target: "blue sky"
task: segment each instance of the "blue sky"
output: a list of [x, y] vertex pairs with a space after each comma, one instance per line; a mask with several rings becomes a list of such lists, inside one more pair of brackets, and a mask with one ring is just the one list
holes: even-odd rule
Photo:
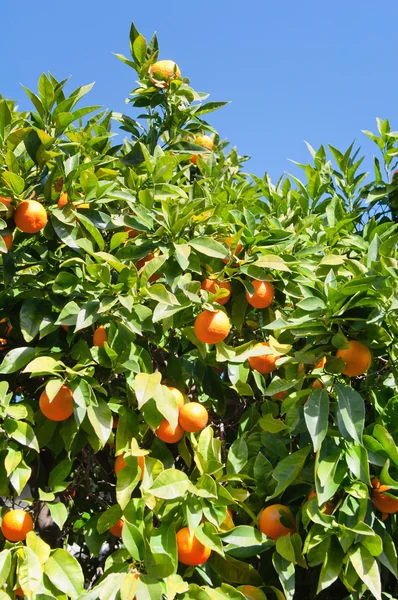
[[199, 3], [176, 0], [144, 2], [121, 0], [106, 2], [99, 0], [70, 0], [66, 3], [52, 0], [2, 0], [0, 47], [0, 94], [18, 100], [20, 108], [29, 108], [21, 83], [34, 90], [41, 72], [50, 70], [59, 80], [71, 74], [73, 87], [93, 81], [97, 82], [86, 102], [135, 115], [123, 102], [134, 87], [135, 72], [117, 60], [111, 52], [128, 54], [128, 34], [131, 20], [148, 39], [156, 29], [160, 41], [161, 57], [175, 60], [196, 90], [210, 92], [212, 100], [228, 100], [232, 103], [209, 119], [222, 136], [238, 147], [238, 152], [252, 156], [247, 169], [261, 177], [267, 170], [274, 180], [285, 171], [298, 172], [288, 159], [306, 162], [309, 155], [304, 140], [316, 147], [324, 142], [345, 150], [355, 138], [371, 157], [376, 147], [361, 134], [361, 129], [376, 130], [375, 117], [390, 118], [393, 129], [398, 129], [396, 46], [398, 14], [397, 0], [338, 0], [323, 2], [312, 0], [273, 2], [266, 0], [203, 0]]

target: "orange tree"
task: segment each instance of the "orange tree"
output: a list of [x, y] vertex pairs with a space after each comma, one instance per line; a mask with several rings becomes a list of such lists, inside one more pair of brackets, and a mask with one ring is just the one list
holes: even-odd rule
[[[129, 98], [138, 118], [76, 106], [91, 86], [82, 86], [66, 97], [63, 82], [42, 74], [37, 94], [27, 90], [34, 107], [30, 113], [18, 113], [13, 102], [0, 99], [0, 239], [1, 261], [0, 314], [0, 489], [1, 503], [0, 600], [24, 596], [29, 599], [214, 600], [397, 597], [396, 514], [398, 510], [397, 389], [397, 227], [384, 211], [396, 191], [390, 168], [398, 151], [387, 121], [380, 121], [375, 140], [383, 155], [375, 161], [375, 182], [365, 185], [360, 160], [350, 147], [344, 154], [331, 146], [331, 161], [322, 145], [303, 168], [305, 181], [286, 175], [274, 186], [268, 178], [249, 177], [243, 170], [245, 158], [229, 151], [205, 118], [224, 104], [195, 91], [173, 61], [159, 61], [156, 35], [149, 42], [131, 26], [131, 59], [117, 56], [138, 73], [138, 85]], [[112, 143], [112, 117], [128, 137]], [[367, 200], [375, 204], [374, 216], [367, 214]]]

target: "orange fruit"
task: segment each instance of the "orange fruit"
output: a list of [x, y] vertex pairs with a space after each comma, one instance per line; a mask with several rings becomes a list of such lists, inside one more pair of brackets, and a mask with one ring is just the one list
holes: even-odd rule
[[[128, 465], [124, 459], [124, 454], [117, 457], [116, 457], [114, 465], [114, 470], [116, 474], [125, 467]], [[137, 456], [138, 466], [139, 466], [141, 471], [140, 474], [140, 480], [142, 480], [144, 475], [145, 456]]]
[[260, 588], [250, 585], [245, 585], [237, 588], [237, 590], [241, 592], [248, 600], [266, 600], [266, 597], [264, 593]]
[[67, 498], [71, 499], [75, 497], [76, 495], [76, 489], [72, 486], [70, 486], [65, 489], [64, 494]]
[[125, 232], [128, 232], [128, 238], [134, 238], [141, 234], [140, 233], [140, 232], [131, 227], [125, 226], [124, 229]]
[[180, 70], [178, 66], [174, 61], [168, 60], [161, 60], [151, 65], [149, 69], [149, 77], [151, 81], [156, 87], [163, 88], [169, 87], [171, 81], [175, 79], [181, 79], [181, 74]]
[[[150, 253], [145, 257], [137, 261], [136, 266], [137, 271], [141, 271], [144, 267], [146, 263], [150, 261], [155, 257], [154, 253]], [[149, 282], [153, 282], [159, 279], [161, 275], [156, 273], [149, 277]]]
[[116, 524], [109, 528], [109, 532], [113, 534], [116, 537], [122, 538], [122, 530], [124, 525], [124, 521], [121, 519], [119, 519], [119, 520]]
[[[210, 151], [213, 149], [214, 143], [213, 139], [210, 136], [206, 135], [198, 135], [194, 138], [193, 142], [198, 145], [203, 147]], [[193, 164], [197, 163], [198, 154], [194, 154], [190, 159]]]
[[7, 207], [8, 210], [11, 204], [12, 200], [12, 198], [10, 197], [0, 196], [0, 203], [1, 203]]
[[26, 200], [19, 203], [15, 211], [14, 220], [17, 227], [22, 231], [26, 233], [36, 233], [43, 229], [47, 223], [47, 212], [42, 204], [34, 200]]
[[58, 208], [63, 208], [67, 203], [68, 205], [68, 193], [66, 192], [64, 192], [60, 194], [57, 205]]
[[184, 430], [182, 429], [180, 425], [177, 425], [176, 429], [173, 430], [169, 422], [165, 418], [160, 424], [155, 433], [157, 437], [161, 440], [166, 443], [176, 443], [181, 440], [184, 434]]
[[254, 294], [249, 294], [249, 292], [246, 292], [246, 298], [248, 303], [255, 308], [259, 308], [261, 309], [266, 308], [270, 306], [274, 298], [274, 288], [270, 282], [266, 281], [262, 281], [254, 280], [252, 284], [255, 290]]
[[[294, 533], [296, 528], [295, 525], [294, 517], [290, 509], [286, 506], [279, 504], [275, 504], [267, 507], [262, 511], [259, 520], [259, 528], [262, 533], [274, 540], [275, 540], [282, 536]], [[291, 524], [291, 526], [285, 526], [281, 521], [281, 519]]]
[[366, 346], [355, 340], [348, 340], [349, 348], [337, 351], [336, 357], [340, 358], [347, 364], [342, 372], [346, 375], [353, 377], [364, 374], [370, 367], [372, 360], [372, 356], [370, 350]]
[[16, 596], [20, 597], [24, 597], [24, 593], [21, 587], [19, 587], [18, 589], [17, 587], [15, 594], [16, 592]]
[[219, 310], [213, 312], [206, 310], [199, 314], [194, 323], [194, 331], [196, 336], [202, 343], [213, 344], [221, 342], [228, 336], [231, 327], [229, 318], [223, 311]]
[[4, 515], [1, 526], [2, 535], [9, 541], [14, 542], [24, 541], [28, 532], [33, 531], [33, 520], [29, 513], [23, 510], [16, 509], [9, 511]]
[[73, 402], [72, 391], [64, 384], [50, 403], [50, 401], [45, 391], [43, 391], [40, 397], [39, 402], [40, 409], [44, 416], [53, 421], [63, 421], [69, 418], [73, 413]]
[[[276, 361], [279, 357], [278, 355], [268, 354], [263, 354], [265, 355], [251, 357], [248, 359], [251, 369], [255, 370], [262, 374], [268, 374], [276, 370]], [[255, 345], [255, 348], [260, 347], [269, 347], [269, 342], [262, 342]]]
[[7, 339], [3, 338], [0, 338], [0, 351], [2, 351], [6, 349], [7, 345]]
[[176, 388], [169, 386], [168, 387], [168, 388], [171, 392], [175, 399], [176, 399], [178, 408], [179, 410], [184, 406], [185, 402], [185, 398], [181, 391]]
[[321, 381], [317, 379], [313, 382], [311, 387], [315, 389], [323, 389], [324, 387], [324, 386]]
[[205, 428], [207, 424], [208, 420], [208, 412], [205, 407], [201, 404], [197, 402], [189, 402], [183, 406], [180, 410], [179, 415], [179, 424], [185, 432], [198, 432]]
[[77, 209], [88, 209], [90, 208], [90, 204], [89, 203], [85, 203], [73, 202], [73, 204], [76, 208]]
[[283, 401], [286, 397], [286, 393], [284, 390], [273, 395], [272, 398], [275, 399]]
[[232, 288], [229, 282], [225, 281], [219, 281], [206, 278], [202, 281], [201, 285], [201, 289], [211, 292], [212, 294], [216, 294], [218, 289], [226, 289], [229, 293], [225, 296], [216, 300], [217, 304], [224, 305], [229, 301], [231, 294]]
[[326, 356], [324, 356], [317, 364], [315, 367], [315, 369], [320, 369], [324, 367], [326, 363]]
[[7, 249], [8, 250], [9, 250], [12, 244], [13, 240], [13, 235], [11, 232], [10, 234], [6, 234], [2, 236], [4, 242]]
[[[331, 501], [327, 501], [320, 507], [320, 511], [325, 514], [328, 515], [332, 514], [333, 511], [335, 507], [335, 504]], [[315, 490], [311, 490], [307, 498], [307, 502], [311, 500], [313, 498], [317, 496]]]
[[107, 343], [107, 334], [105, 329], [103, 326], [99, 326], [95, 331], [93, 337], [93, 346], [99, 347], [103, 347], [105, 343], [106, 341]]
[[[242, 252], [243, 248], [243, 247], [239, 242], [236, 246], [236, 247], [234, 250], [234, 255], [237, 256]], [[228, 246], [230, 248], [231, 248], [232, 240], [232, 238], [231, 237], [223, 240]], [[231, 261], [229, 259], [225, 258], [226, 259], [222, 259], [225, 264], [227, 264]], [[235, 264], [235, 265], [236, 266], [238, 263]]]
[[211, 555], [211, 549], [205, 546], [196, 538], [194, 534], [189, 531], [188, 526], [178, 531], [176, 535], [177, 539], [178, 561], [183, 564], [189, 566], [197, 566], [205, 563]]
[[378, 478], [373, 478], [371, 483], [374, 488], [371, 495], [373, 502], [378, 510], [386, 514], [393, 514], [398, 512], [398, 499], [392, 497], [382, 492], [387, 492], [391, 488], [386, 485], [381, 485]]

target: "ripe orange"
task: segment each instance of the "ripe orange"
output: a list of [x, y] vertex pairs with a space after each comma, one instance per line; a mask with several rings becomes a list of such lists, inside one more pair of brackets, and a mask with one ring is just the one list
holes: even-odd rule
[[[251, 369], [255, 370], [262, 374], [268, 374], [276, 370], [276, 361], [279, 357], [278, 355], [268, 354], [263, 354], [265, 355], [251, 357], [248, 359]], [[262, 342], [255, 345], [255, 348], [260, 347], [269, 347], [269, 342]]]
[[[243, 249], [243, 246], [239, 243], [238, 243], [235, 248], [234, 253], [235, 256], [239, 256]], [[232, 240], [232, 238], [231, 237], [223, 240], [228, 246], [230, 248], [231, 248]], [[225, 264], [227, 264], [231, 261], [229, 259], [225, 258], [226, 259], [222, 259]], [[237, 263], [235, 263], [235, 266], [239, 264]]]
[[321, 369], [325, 366], [326, 362], [326, 356], [324, 356], [318, 363], [315, 367], [315, 369]]
[[131, 227], [125, 226], [124, 229], [125, 232], [128, 232], [128, 238], [134, 238], [141, 234], [140, 233], [140, 232]]
[[61, 193], [58, 200], [57, 207], [61, 209], [62, 208], [67, 204], [68, 204], [68, 193], [66, 192], [62, 192], [64, 193]]
[[16, 226], [22, 231], [26, 233], [36, 233], [43, 229], [47, 223], [47, 212], [42, 204], [34, 200], [25, 200], [18, 204], [15, 212], [14, 219]]
[[65, 489], [64, 494], [68, 499], [71, 499], [75, 497], [76, 495], [76, 489], [72, 486], [70, 486]]
[[0, 196], [0, 203], [1, 203], [7, 207], [8, 210], [11, 204], [12, 200], [12, 198], [10, 197]]
[[50, 401], [45, 390], [41, 395], [39, 401], [40, 409], [44, 416], [53, 421], [62, 421], [68, 419], [73, 413], [73, 402], [72, 391], [64, 384], [50, 403]]
[[8, 541], [17, 542], [25, 540], [27, 533], [33, 530], [33, 520], [29, 513], [19, 509], [11, 510], [4, 515], [1, 526], [1, 530], [4, 536]]
[[348, 342], [349, 348], [337, 351], [336, 357], [341, 358], [346, 364], [343, 374], [353, 377], [364, 374], [370, 367], [372, 360], [371, 350], [356, 340], [351, 340]]
[[181, 79], [181, 74], [180, 70], [178, 66], [174, 61], [168, 60], [161, 60], [151, 65], [149, 69], [149, 77], [152, 83], [157, 87], [161, 88], [165, 88], [169, 87], [170, 83], [173, 79]]
[[264, 593], [260, 588], [250, 585], [245, 585], [237, 588], [237, 590], [244, 594], [247, 599], [250, 600], [266, 600], [266, 597]]
[[97, 347], [103, 347], [105, 343], [106, 341], [107, 343], [107, 333], [104, 327], [103, 326], [99, 326], [95, 331], [93, 337], [93, 345]]
[[[145, 257], [137, 261], [136, 266], [137, 271], [141, 271], [144, 267], [146, 263], [150, 261], [155, 257], [154, 253], [150, 253]], [[161, 277], [161, 275], [156, 273], [149, 277], [149, 282], [153, 282], [157, 280]]]
[[391, 488], [386, 485], [381, 485], [378, 478], [373, 478], [371, 483], [374, 488], [371, 495], [373, 502], [378, 510], [386, 514], [393, 514], [398, 512], [398, 499], [392, 497], [382, 492], [387, 492]]
[[286, 397], [286, 393], [284, 390], [273, 395], [272, 398], [275, 399], [283, 401]]
[[208, 412], [205, 407], [201, 404], [197, 402], [189, 402], [182, 407], [179, 413], [179, 424], [185, 432], [198, 432], [205, 428], [207, 424], [208, 420]]
[[270, 282], [266, 281], [261, 281], [255, 280], [251, 282], [255, 290], [253, 294], [246, 293], [246, 298], [248, 303], [255, 308], [266, 308], [270, 306], [274, 298], [274, 288]]
[[62, 329], [64, 329], [64, 331], [68, 332], [69, 328], [69, 326], [67, 325], [61, 325]]
[[166, 443], [176, 443], [181, 440], [184, 434], [184, 431], [179, 424], [174, 431], [169, 423], [165, 418], [160, 424], [155, 433], [157, 437], [161, 440]]
[[[330, 500], [326, 502], [320, 507], [320, 511], [325, 514], [328, 515], [332, 514], [333, 511], [335, 507], [335, 504], [331, 501]], [[309, 501], [313, 498], [317, 496], [315, 490], [311, 490], [307, 498], [307, 502]]]
[[[115, 460], [114, 466], [114, 470], [116, 474], [125, 467], [128, 465], [124, 459], [124, 455], [119, 455]], [[142, 480], [144, 475], [145, 456], [139, 456], [137, 457], [138, 465], [140, 468], [140, 480]]]
[[109, 528], [109, 532], [113, 534], [116, 537], [122, 538], [122, 530], [124, 525], [124, 521], [121, 519], [119, 519], [119, 520], [116, 524]]
[[215, 301], [221, 305], [225, 305], [229, 301], [231, 294], [232, 288], [229, 282], [225, 281], [218, 281], [207, 278], [202, 281], [201, 285], [201, 289], [211, 292], [212, 294], [216, 294], [219, 288], [228, 290], [229, 294]]
[[6, 234], [2, 236], [4, 242], [7, 249], [8, 250], [9, 250], [12, 244], [13, 240], [13, 235], [11, 232], [10, 234]]
[[[290, 509], [286, 506], [279, 504], [275, 504], [267, 507], [261, 513], [259, 520], [259, 528], [262, 533], [274, 540], [287, 534], [293, 534], [295, 531], [295, 524], [294, 517]], [[292, 524], [290, 527], [285, 526], [281, 521], [281, 519]]]
[[4, 338], [0, 338], [0, 351], [4, 351], [6, 349], [7, 345], [7, 339]]
[[[193, 142], [198, 145], [203, 147], [210, 151], [213, 149], [214, 143], [213, 139], [210, 136], [206, 135], [198, 135], [194, 138]], [[193, 164], [197, 163], [198, 154], [194, 154], [190, 159]]]
[[186, 527], [177, 532], [177, 539], [178, 561], [183, 564], [189, 566], [197, 566], [205, 563], [209, 558], [211, 553], [211, 549], [205, 546], [196, 538], [194, 534], [190, 532], [188, 527]]
[[312, 386], [311, 387], [315, 389], [323, 389], [324, 387], [324, 386], [320, 380], [316, 379], [312, 384]]
[[168, 387], [168, 388], [171, 392], [175, 399], [176, 399], [178, 408], [179, 410], [184, 406], [185, 402], [185, 398], [181, 391], [176, 388], [169, 386]]
[[194, 331], [196, 336], [202, 343], [213, 344], [221, 342], [228, 336], [231, 327], [229, 318], [223, 311], [219, 310], [213, 312], [206, 310], [199, 314], [194, 323]]
[[16, 592], [16, 596], [20, 597], [24, 597], [24, 593], [21, 587], [19, 587], [18, 589], [17, 587], [15, 594]]

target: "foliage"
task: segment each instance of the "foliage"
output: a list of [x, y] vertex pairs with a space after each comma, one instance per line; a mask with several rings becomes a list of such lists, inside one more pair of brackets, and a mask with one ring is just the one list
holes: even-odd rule
[[[250, 177], [242, 170], [246, 158], [227, 148], [205, 118], [223, 105], [194, 90], [187, 79], [176, 79], [160, 90], [151, 83], [147, 70], [158, 58], [157, 37], [148, 42], [131, 26], [131, 59], [116, 55], [137, 72], [139, 81], [128, 102], [144, 113], [137, 117], [101, 111], [99, 107], [76, 108], [91, 86], [82, 86], [66, 97], [64, 82], [42, 74], [36, 94], [26, 89], [35, 109], [21, 114], [9, 100], [0, 99], [0, 196], [13, 198], [13, 205], [33, 197], [45, 206], [50, 220], [40, 233], [30, 235], [16, 229], [9, 253], [1, 237], [0, 334], [4, 341], [0, 369], [0, 492], [5, 506], [25, 507], [35, 516], [35, 528], [22, 543], [3, 542], [0, 557], [0, 600], [13, 598], [19, 586], [27, 598], [41, 600], [74, 598], [98, 599], [243, 600], [245, 583], [259, 587], [268, 598], [336, 598], [397, 597], [396, 514], [384, 520], [371, 500], [371, 477], [377, 476], [393, 496], [398, 489], [397, 410], [397, 225], [381, 212], [369, 217], [366, 201], [387, 203], [398, 185], [383, 178], [379, 160], [375, 162], [376, 181], [368, 184], [352, 146], [344, 153], [330, 146], [331, 161], [323, 146], [311, 152], [312, 162], [302, 166], [305, 182], [289, 174], [273, 185], [268, 177]], [[226, 292], [200, 290], [206, 276], [229, 280], [232, 297], [223, 307], [233, 324], [228, 339], [210, 347], [200, 342], [193, 331], [194, 319], [203, 310], [215, 311]], [[186, 433], [178, 444], [166, 445], [153, 434], [163, 419], [178, 424], [177, 400], [166, 386], [177, 388], [210, 411], [209, 424], [198, 433]], [[272, 540], [258, 530], [258, 517], [263, 507], [281, 502], [295, 515], [297, 532]], [[372, 350], [373, 362], [367, 374], [349, 379], [342, 374], [345, 364], [335, 353], [354, 338]], [[176, 532], [187, 525], [212, 554], [202, 566], [186, 567], [177, 561]], [[51, 402], [63, 384], [73, 391], [74, 416], [60, 422], [50, 421], [39, 411], [39, 397], [45, 389]], [[276, 295], [270, 307], [256, 310], [246, 301], [256, 280], [272, 282]], [[256, 344], [265, 341], [278, 360], [270, 376], [250, 369], [248, 359], [259, 354]], [[380, 138], [375, 136], [388, 170], [398, 150], [387, 121], [379, 121]], [[3, 205], [0, 236], [13, 231], [12, 208]], [[212, 152], [194, 142], [196, 135], [213, 135], [215, 143]], [[129, 137], [112, 145], [112, 118]], [[94, 329], [105, 326], [105, 345], [93, 346]], [[125, 453], [126, 466], [114, 476], [114, 456]], [[122, 541], [107, 531], [123, 517]], [[144, 456], [146, 468], [141, 482], [137, 457]], [[66, 192], [68, 203], [58, 209], [59, 195]], [[317, 379], [324, 387], [312, 388]]]

